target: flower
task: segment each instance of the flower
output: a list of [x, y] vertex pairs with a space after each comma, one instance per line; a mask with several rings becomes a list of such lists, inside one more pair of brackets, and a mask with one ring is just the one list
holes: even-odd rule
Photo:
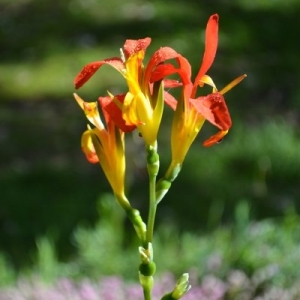
[[115, 124], [106, 110], [110, 102], [110, 97], [100, 97], [99, 100], [107, 127], [105, 127], [101, 120], [97, 106], [97, 102], [86, 102], [80, 98], [77, 94], [74, 93], [75, 99], [84, 112], [89, 122], [95, 126], [93, 129], [88, 125], [88, 129], [83, 134], [81, 140], [81, 147], [89, 162], [94, 163], [99, 162], [113, 190], [114, 194], [120, 198], [124, 198], [124, 188], [125, 166], [124, 138], [124, 134]]
[[[132, 126], [131, 130], [137, 127], [147, 145], [156, 146], [157, 135], [162, 116], [164, 104], [164, 96], [163, 89], [164, 87], [163, 78], [150, 82], [152, 75], [158, 66], [163, 70], [163, 64], [166, 60], [178, 57], [179, 54], [171, 48], [167, 47], [163, 47], [156, 51], [149, 60], [148, 64], [144, 67], [143, 63], [145, 52], [151, 41], [150, 37], [137, 40], [126, 40], [124, 47], [124, 55], [122, 49], [122, 58], [115, 57], [87, 64], [77, 76], [74, 81], [76, 90], [84, 85], [102, 65], [107, 64], [119, 71], [125, 79], [127, 83], [129, 91], [125, 94], [119, 95], [119, 98], [110, 94], [111, 108], [109, 113], [113, 112], [111, 116], [117, 125], [125, 121], [123, 125]], [[167, 86], [172, 82], [168, 80]], [[121, 129], [124, 131], [124, 127], [118, 127]]]
[[[205, 45], [205, 49], [202, 63], [194, 82], [191, 81], [191, 67], [187, 59], [180, 55], [176, 58], [180, 67], [176, 68], [170, 64], [157, 67], [150, 80], [154, 82], [174, 73], [178, 73], [182, 80], [183, 90], [180, 98], [177, 102], [169, 93], [165, 92], [165, 101], [175, 112], [172, 129], [171, 139], [172, 157], [172, 165], [181, 164], [184, 159], [186, 154], [201, 128], [206, 119], [221, 130], [203, 143], [204, 146], [211, 146], [221, 140], [227, 134], [231, 124], [231, 119], [223, 95], [226, 92], [242, 80], [247, 75], [242, 75], [235, 80], [219, 92], [217, 90], [211, 78], [205, 74], [209, 69], [213, 62], [216, 54], [218, 42], [218, 22], [219, 18], [216, 13], [209, 18], [206, 28]], [[197, 97], [197, 90], [199, 86], [201, 87], [205, 84], [210, 84], [213, 88], [213, 93], [206, 96], [201, 96]]]

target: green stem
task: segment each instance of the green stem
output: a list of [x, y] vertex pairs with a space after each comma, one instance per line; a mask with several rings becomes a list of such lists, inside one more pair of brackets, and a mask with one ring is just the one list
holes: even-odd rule
[[151, 176], [150, 174], [149, 179], [149, 208], [147, 226], [147, 234], [146, 238], [148, 243], [152, 243], [153, 239], [154, 226], [156, 213], [157, 204], [156, 201], [156, 176]]
[[147, 224], [147, 230], [146, 239], [148, 243], [152, 243], [153, 239], [153, 235], [155, 219], [157, 205], [156, 200], [156, 178], [158, 173], [159, 167], [159, 156], [156, 150], [156, 147], [148, 146], [147, 149], [147, 166], [149, 178], [149, 208]]
[[151, 291], [152, 290], [146, 289], [144, 288], [143, 292], [144, 296], [144, 300], [152, 300]]
[[[147, 154], [147, 167], [149, 178], [149, 207], [147, 224], [146, 239], [147, 244], [145, 248], [146, 258], [146, 266], [149, 267], [153, 264], [155, 265], [153, 261], [153, 250], [152, 246], [155, 218], [157, 205], [156, 200], [156, 177], [158, 173], [159, 167], [159, 156], [156, 150], [156, 147], [148, 145], [146, 148]], [[144, 270], [140, 269], [140, 281], [143, 288], [145, 300], [152, 300], [151, 292], [153, 287], [153, 275], [156, 270], [152, 270], [149, 274], [148, 272], [144, 273]]]
[[142, 219], [139, 211], [131, 206], [130, 203], [124, 194], [119, 195], [115, 194], [115, 197], [120, 206], [124, 209], [127, 215], [127, 216], [132, 223], [135, 230], [141, 242], [144, 246], [147, 245], [146, 238], [146, 226]]
[[164, 197], [170, 188], [172, 183], [176, 178], [178, 175], [180, 171], [182, 166], [180, 163], [172, 161], [168, 169], [165, 174], [156, 184], [156, 203], [158, 204]]

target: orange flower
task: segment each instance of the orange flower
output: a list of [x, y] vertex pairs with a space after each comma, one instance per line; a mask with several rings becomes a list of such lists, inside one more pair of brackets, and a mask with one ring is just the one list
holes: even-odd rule
[[[245, 75], [240, 76], [225, 88], [218, 92], [212, 80], [206, 74], [213, 62], [216, 54], [218, 42], [218, 22], [219, 18], [216, 13], [209, 18], [206, 29], [205, 45], [205, 49], [202, 63], [194, 82], [191, 81], [191, 67], [188, 61], [184, 57], [180, 55], [176, 58], [180, 67], [176, 68], [171, 64], [157, 67], [155, 73], [152, 74], [150, 82], [155, 82], [171, 74], [178, 73], [182, 80], [183, 91], [178, 103], [170, 94], [165, 91], [165, 101], [175, 112], [172, 129], [171, 143], [172, 145], [172, 160], [175, 165], [178, 163], [181, 164], [184, 159], [186, 154], [201, 128], [206, 119], [221, 130], [203, 143], [204, 146], [210, 146], [221, 140], [227, 133], [232, 124], [229, 112], [223, 96], [223, 94], [243, 79]], [[207, 83], [213, 87], [213, 93], [206, 96], [197, 97], [197, 88], [202, 86]], [[178, 84], [170, 84], [170, 86], [178, 86]]]
[[87, 158], [91, 163], [95, 163], [99, 162], [114, 192], [114, 194], [121, 198], [124, 198], [124, 188], [125, 166], [124, 139], [124, 133], [116, 127], [106, 110], [111, 98], [107, 97], [100, 98], [99, 101], [103, 112], [107, 127], [105, 127], [101, 120], [97, 106], [97, 102], [86, 102], [80, 98], [77, 94], [74, 94], [75, 99], [84, 112], [89, 122], [96, 127], [92, 129], [88, 124], [88, 129], [83, 133], [81, 141], [81, 147]]
[[[124, 47], [124, 58], [115, 57], [87, 64], [77, 76], [74, 82], [76, 88], [79, 88], [87, 82], [91, 77], [102, 65], [107, 64], [119, 71], [125, 79], [127, 83], [129, 91], [123, 95], [115, 96], [111, 95], [110, 115], [118, 126], [122, 123], [123, 125], [130, 126], [132, 130], [137, 127], [144, 139], [147, 145], [156, 146], [157, 135], [161, 120], [164, 106], [163, 78], [150, 83], [150, 79], [158, 66], [163, 66], [162, 63], [169, 59], [176, 58], [179, 54], [171, 48], [167, 47], [163, 47], [154, 53], [150, 59], [148, 64], [144, 67], [143, 63], [145, 52], [151, 41], [150, 37], [138, 40], [126, 40]], [[124, 131], [130, 127], [118, 127]]]

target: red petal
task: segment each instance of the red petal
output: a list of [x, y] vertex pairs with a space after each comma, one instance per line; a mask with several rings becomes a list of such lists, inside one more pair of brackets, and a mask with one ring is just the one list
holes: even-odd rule
[[219, 93], [214, 93], [208, 95], [204, 97], [200, 97], [196, 99], [190, 99], [190, 102], [200, 114], [204, 116], [206, 120], [207, 120], [214, 125], [220, 129], [224, 131], [230, 128], [232, 124], [229, 112], [223, 96]]
[[208, 139], [203, 142], [203, 146], [208, 147], [213, 146], [215, 144], [220, 142], [227, 133], [229, 131], [219, 131], [218, 133], [212, 136]]
[[[94, 164], [98, 162], [99, 162], [99, 161], [98, 157], [96, 153], [85, 153], [86, 157], [86, 158], [89, 162]], [[82, 151], [84, 152], [84, 150], [82, 147]]]
[[[122, 113], [121, 109], [117, 106], [111, 98], [110, 96], [107, 96], [103, 97], [99, 97], [99, 99], [98, 99], [103, 110], [103, 111], [107, 124], [112, 120], [118, 128], [124, 132], [130, 132], [137, 128], [135, 127], [137, 126], [132, 126], [126, 125], [124, 120], [122, 117]], [[113, 96], [121, 103], [123, 103], [125, 98], [126, 94], [121, 94], [123, 95], [119, 95]]]
[[147, 37], [147, 38], [136, 40], [126, 40], [123, 48], [126, 58], [128, 58], [132, 55], [142, 50], [146, 50], [149, 45], [151, 42], [151, 38]]
[[154, 82], [162, 80], [165, 77], [172, 74], [176, 73], [176, 70], [174, 66], [170, 64], [161, 64], [156, 67], [150, 75], [151, 75], [149, 79], [149, 83], [154, 83]]
[[191, 66], [187, 59], [181, 55], [179, 55], [176, 59], [178, 62], [180, 68], [185, 71], [186, 75], [189, 79], [190, 81], [191, 79]]
[[165, 103], [175, 111], [176, 109], [177, 104], [177, 100], [170, 94], [168, 92], [164, 92], [164, 97]]
[[205, 44], [205, 50], [204, 52], [202, 64], [199, 71], [197, 76], [196, 77], [194, 85], [197, 86], [199, 81], [206, 73], [211, 66], [214, 60], [216, 54], [218, 43], [218, 22], [219, 18], [218, 14], [214, 14], [209, 18], [206, 29]]
[[84, 67], [81, 71], [76, 77], [74, 81], [75, 87], [77, 89], [83, 86], [94, 74], [99, 68], [105, 64], [109, 64], [110, 65], [119, 71], [123, 70], [124, 69], [124, 65], [121, 59], [117, 57], [113, 57], [115, 58], [111, 58], [100, 61], [90, 63], [84, 66]]
[[160, 64], [155, 68], [151, 74], [150, 81], [149, 79], [150, 83], [152, 83], [161, 80], [166, 77], [175, 73], [178, 73], [180, 76], [184, 85], [190, 83], [189, 77], [187, 75], [185, 71], [180, 68], [176, 68], [171, 64]]
[[165, 61], [173, 58], [177, 58], [180, 54], [179, 55], [176, 51], [169, 47], [162, 47], [152, 55], [149, 62], [146, 67], [144, 79], [145, 83], [148, 83], [152, 74], [154, 68]]
[[175, 88], [183, 85], [182, 84], [182, 83], [177, 80], [167, 79], [165, 79], [163, 80], [164, 84], [164, 88]]

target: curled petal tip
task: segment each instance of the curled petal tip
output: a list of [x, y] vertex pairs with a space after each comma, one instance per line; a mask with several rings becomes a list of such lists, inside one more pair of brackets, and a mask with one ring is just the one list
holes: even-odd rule
[[[92, 132], [90, 129], [88, 129], [83, 133], [81, 141], [81, 146], [82, 150], [86, 156], [87, 160], [91, 163], [95, 163], [99, 162], [99, 160], [93, 144], [91, 136]], [[89, 126], [87, 127], [89, 128]]]
[[206, 147], [208, 147], [213, 146], [213, 145], [218, 143], [221, 142], [224, 137], [228, 132], [228, 130], [224, 130], [226, 131], [220, 131], [216, 134], [210, 137], [210, 138], [203, 142], [203, 146]]
[[81, 108], [84, 109], [83, 102], [84, 104], [84, 101], [78, 94], [74, 93], [73, 94], [73, 95], [75, 99]]
[[211, 18], [218, 22], [219, 20], [219, 16], [216, 12], [216, 14], [214, 14], [209, 18]]

